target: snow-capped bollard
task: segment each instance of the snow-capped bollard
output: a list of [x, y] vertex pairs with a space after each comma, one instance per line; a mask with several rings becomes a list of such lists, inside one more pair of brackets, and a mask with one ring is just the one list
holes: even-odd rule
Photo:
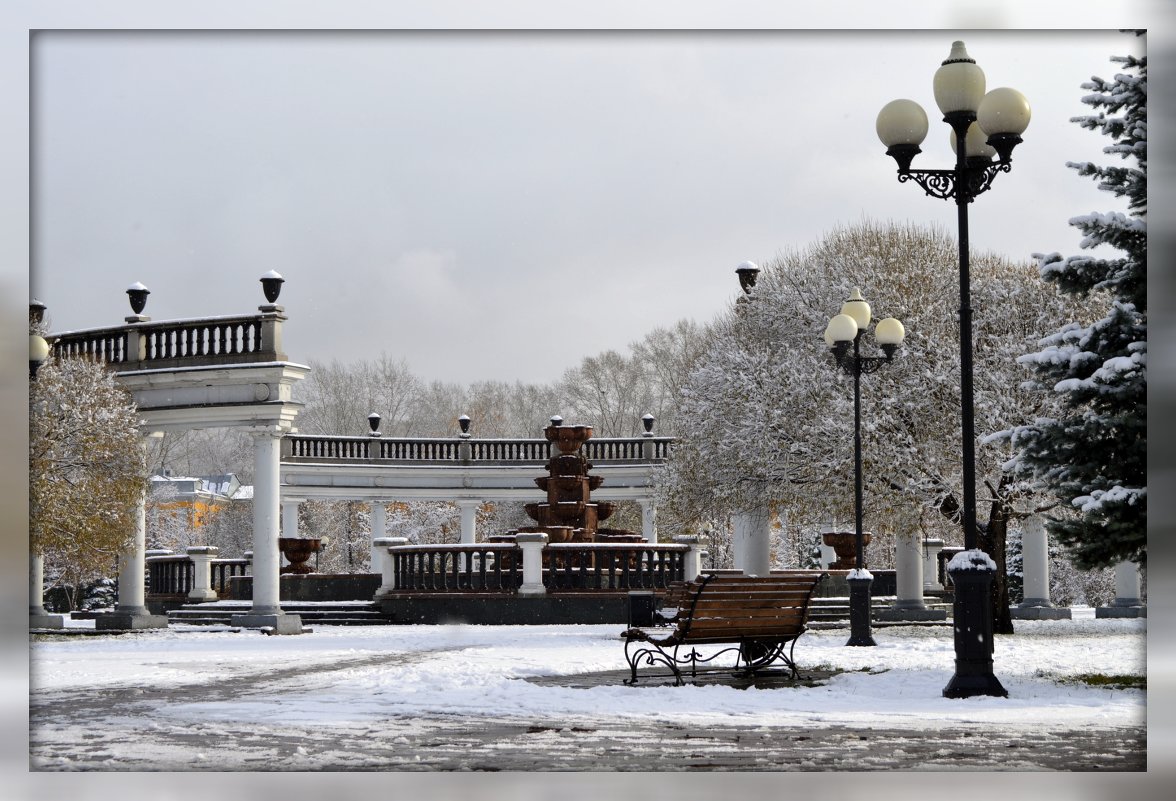
[[876, 644], [872, 636], [870, 616], [871, 610], [871, 589], [873, 577], [869, 571], [863, 568], [849, 570], [846, 578], [850, 591], [850, 611], [851, 633], [847, 646], [875, 646]]
[[958, 552], [946, 566], [953, 584], [955, 595], [954, 612], [955, 673], [943, 691], [944, 697], [961, 698], [983, 695], [1007, 697], [1007, 692], [993, 673], [993, 623], [991, 614], [984, 614], [986, 606], [991, 605], [991, 585], [997, 569], [996, 563], [981, 549], [972, 549]]
[[518, 533], [514, 538], [522, 551], [523, 571], [523, 582], [518, 591], [519, 597], [532, 597], [545, 595], [546, 591], [542, 579], [542, 553], [548, 539], [548, 535], [542, 532], [534, 533]]
[[217, 594], [211, 587], [211, 561], [220, 552], [216, 546], [188, 546], [186, 550], [186, 554], [193, 565], [193, 576], [192, 587], [187, 596], [190, 600], [199, 601], [212, 601], [218, 598]]

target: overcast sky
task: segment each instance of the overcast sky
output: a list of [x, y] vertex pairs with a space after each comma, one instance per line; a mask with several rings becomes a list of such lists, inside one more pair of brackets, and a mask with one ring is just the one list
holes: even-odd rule
[[[1112, 55], [1143, 52], [1144, 41], [1118, 32], [514, 32], [252, 32], [47, 31], [32, 37], [31, 293], [48, 305], [53, 331], [115, 325], [130, 312], [124, 289], [139, 280], [152, 290], [146, 313], [156, 320], [252, 312], [263, 300], [257, 278], [272, 268], [284, 276], [285, 346], [291, 361], [370, 358], [387, 351], [424, 379], [552, 381], [582, 358], [612, 347], [622, 351], [653, 328], [689, 318], [706, 323], [725, 308], [739, 291], [733, 268], [812, 243], [833, 227], [873, 219], [936, 223], [955, 236], [955, 206], [900, 183], [873, 129], [877, 112], [890, 98], [911, 97], [927, 109], [932, 130], [914, 167], [949, 167], [954, 161], [931, 91], [932, 76], [958, 37], [987, 74], [988, 87], [1013, 86], [1028, 95], [1034, 115], [1011, 171], [971, 206], [972, 247], [1024, 258], [1037, 251], [1079, 252], [1079, 234], [1066, 221], [1075, 215], [1123, 207], [1064, 162], [1099, 159], [1108, 140], [1068, 121], [1088, 111], [1080, 84], [1094, 75], [1113, 77]], [[886, 287], [862, 288], [880, 309], [885, 307]]]

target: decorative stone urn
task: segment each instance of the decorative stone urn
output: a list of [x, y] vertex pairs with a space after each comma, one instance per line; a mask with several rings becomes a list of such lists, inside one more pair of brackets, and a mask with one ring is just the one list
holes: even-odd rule
[[282, 553], [290, 563], [280, 568], [280, 573], [305, 574], [315, 573], [314, 568], [307, 564], [310, 557], [318, 551], [322, 541], [317, 538], [291, 538], [281, 537], [278, 541], [279, 547]]
[[[823, 532], [822, 539], [825, 544], [833, 548], [837, 556], [837, 561], [830, 565], [830, 569], [843, 570], [852, 570], [856, 568], [856, 532]], [[870, 532], [863, 532], [862, 540], [863, 544], [863, 567], [867, 566], [864, 550], [870, 543], [871, 537]]]

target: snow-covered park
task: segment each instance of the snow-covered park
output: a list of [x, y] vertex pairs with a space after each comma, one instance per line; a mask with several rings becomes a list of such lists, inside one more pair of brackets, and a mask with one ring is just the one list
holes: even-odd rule
[[[1146, 689], [1086, 684], [1082, 675], [1146, 676], [1146, 619], [1095, 620], [1092, 610], [1077, 608], [1074, 621], [1018, 621], [1018, 634], [997, 638], [994, 668], [1010, 697], [948, 700], [940, 694], [953, 672], [952, 630], [944, 626], [876, 629], [877, 647], [846, 647], [846, 629], [811, 630], [798, 641], [795, 656], [801, 668], [835, 673], [813, 685], [739, 689], [733, 686], [624, 686], [619, 679], [579, 683], [575, 677], [625, 669], [619, 625], [517, 626], [324, 626], [302, 636], [268, 637], [254, 631], [185, 627], [112, 636], [40, 637], [30, 644], [31, 765], [34, 770], [156, 770], [475, 769], [485, 766], [474, 751], [438, 763], [448, 731], [523, 726], [533, 732], [610, 732], [623, 741], [625, 731], [693, 730], [741, 732], [751, 754], [779, 731], [812, 730], [1001, 731], [1030, 739], [1086, 730], [1126, 731], [1146, 726]], [[559, 744], [533, 738], [526, 763], [545, 770], [586, 769], [580, 762], [565, 763]], [[805, 761], [802, 745], [793, 764], [759, 764], [746, 752], [752, 770], [814, 770], [829, 766]], [[996, 752], [985, 767], [1004, 770], [1033, 769], [1033, 760]], [[952, 770], [950, 761], [933, 759], [905, 769]], [[888, 768], [865, 753], [857, 768]], [[500, 755], [504, 770], [519, 763], [507, 753]], [[635, 767], [601, 761], [596, 768]]]

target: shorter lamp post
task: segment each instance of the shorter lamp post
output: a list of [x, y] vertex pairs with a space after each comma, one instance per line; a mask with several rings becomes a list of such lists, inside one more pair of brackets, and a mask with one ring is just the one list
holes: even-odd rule
[[42, 363], [48, 358], [50, 349], [46, 340], [38, 334], [30, 334], [29, 339], [29, 376], [31, 380], [35, 380], [39, 369]]
[[871, 320], [871, 308], [856, 286], [839, 313], [830, 320], [824, 335], [826, 343], [831, 349], [837, 365], [854, 378], [854, 447], [856, 564], [848, 580], [850, 587], [850, 614], [851, 634], [847, 646], [876, 646], [872, 636], [870, 614], [872, 577], [863, 569], [863, 491], [860, 424], [860, 375], [874, 372], [890, 362], [905, 336], [903, 325], [896, 318], [886, 318], [875, 326], [875, 337], [885, 356], [866, 357], [860, 354], [860, 341]]

